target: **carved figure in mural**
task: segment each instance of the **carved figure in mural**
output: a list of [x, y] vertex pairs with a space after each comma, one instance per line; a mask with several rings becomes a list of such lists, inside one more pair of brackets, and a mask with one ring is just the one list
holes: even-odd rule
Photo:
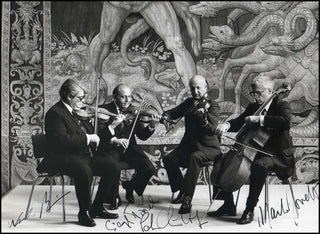
[[[201, 167], [203, 163], [213, 161], [220, 152], [220, 144], [215, 132], [214, 134], [219, 118], [219, 106], [213, 99], [213, 93], [208, 93], [208, 84], [206, 80], [203, 76], [197, 75], [190, 79], [189, 84], [192, 97], [188, 98], [179, 105], [172, 109], [164, 112], [163, 114], [166, 118], [174, 120], [185, 117], [185, 132], [180, 144], [175, 150], [163, 157], [163, 162], [168, 175], [170, 186], [173, 193], [179, 191], [178, 197], [171, 202], [177, 204], [182, 203], [179, 212], [181, 214], [190, 213], [192, 205], [191, 203], [200, 172]], [[186, 176], [183, 177], [179, 167], [187, 168]]]
[[[146, 140], [154, 133], [156, 124], [159, 120], [156, 115], [153, 115], [149, 122], [145, 124], [139, 117], [136, 122], [134, 114], [140, 109], [132, 105], [132, 93], [130, 88], [123, 84], [118, 84], [113, 91], [113, 98], [114, 100], [109, 103], [98, 106], [111, 112], [120, 115], [116, 117], [110, 117], [110, 119], [106, 121], [99, 121], [99, 135], [101, 139], [101, 143], [98, 149], [98, 154], [103, 158], [108, 159], [112, 167], [116, 167], [120, 170], [126, 167], [134, 168], [137, 172], [130, 181], [125, 181], [121, 184], [126, 191], [126, 198], [129, 203], [134, 203], [134, 199], [133, 190], [140, 196], [142, 195], [147, 185], [149, 180], [155, 173], [155, 168], [149, 160], [143, 153], [142, 149], [137, 144], [135, 136], [142, 140]], [[119, 194], [119, 190], [120, 172], [117, 175], [117, 183], [105, 196], [105, 203], [111, 203], [111, 209], [115, 209], [120, 205], [121, 201]]]
[[[281, 100], [277, 96], [273, 97], [274, 83], [270, 77], [259, 75], [253, 79], [251, 92], [255, 99], [255, 103], [250, 103], [242, 114], [236, 118], [218, 125], [217, 129], [218, 135], [228, 131], [233, 132], [242, 132], [242, 126], [247, 123], [250, 129], [259, 128], [263, 129], [265, 128], [272, 129], [266, 134], [270, 137], [262, 137], [266, 142], [262, 143], [262, 149], [266, 152], [272, 152], [275, 156], [272, 157], [258, 151], [253, 159], [255, 163], [250, 163], [250, 185], [249, 194], [247, 198], [246, 207], [241, 217], [237, 222], [239, 224], [246, 224], [252, 222], [254, 217], [254, 209], [257, 204], [259, 196], [264, 185], [269, 171], [273, 171], [281, 179], [286, 179], [293, 175], [294, 169], [293, 142], [289, 133], [291, 120], [292, 117], [289, 103]], [[222, 216], [226, 215], [231, 216], [236, 216], [236, 208], [234, 204], [232, 192], [224, 192], [224, 204], [216, 211], [207, 213], [210, 217]], [[241, 137], [237, 135], [238, 141], [242, 142]], [[246, 130], [246, 135], [250, 136], [250, 132]], [[242, 148], [241, 151], [245, 154], [246, 149]], [[257, 142], [261, 143], [263, 141], [259, 140]], [[263, 104], [264, 108], [260, 108]]]
[[[11, 58], [15, 66], [19, 66], [28, 63], [35, 66], [37, 64], [41, 61], [41, 54], [38, 48], [41, 48], [40, 41], [40, 36], [42, 32], [42, 26], [39, 20], [39, 15], [38, 17], [37, 10], [33, 8], [41, 3], [39, 2], [29, 2], [17, 1], [16, 3], [21, 7], [16, 11], [11, 11], [15, 16], [15, 20], [12, 25], [13, 43], [13, 49], [11, 54]], [[32, 33], [30, 36], [30, 31]]]
[[126, 1], [120, 2], [104, 1], [101, 19], [101, 25], [99, 34], [95, 36], [90, 45], [90, 57], [93, 68], [93, 76], [94, 80], [102, 76], [102, 66], [104, 61], [109, 54], [110, 50], [110, 45], [114, 40], [120, 28], [123, 21], [128, 17], [131, 12], [138, 12], [142, 15], [143, 19], [139, 19], [125, 34], [122, 40], [121, 52], [126, 63], [131, 66], [135, 66], [139, 65], [146, 71], [147, 75], [154, 74], [154, 71], [151, 71], [152, 64], [152, 60], [145, 58], [140, 61], [133, 62], [128, 59], [126, 53], [126, 47], [131, 40], [145, 32], [151, 26], [164, 41], [167, 48], [172, 51], [174, 55], [177, 72], [180, 76], [185, 86], [187, 86], [188, 81], [196, 72], [196, 68], [195, 63], [191, 55], [183, 43], [178, 20], [176, 15], [180, 15], [184, 20], [187, 26], [188, 32], [191, 39], [191, 44], [195, 54], [198, 55], [201, 49], [200, 42], [200, 23], [196, 16], [189, 13], [188, 10], [189, 3], [185, 2], [179, 2], [157, 1], [151, 2], [147, 1], [141, 2], [132, 2]]
[[[85, 96], [85, 90], [79, 83], [72, 79], [67, 79], [62, 85], [59, 92], [61, 100], [51, 107], [46, 114], [45, 119], [45, 130], [50, 154], [39, 164], [39, 172], [44, 166], [49, 171], [60, 172], [73, 178], [75, 182], [75, 189], [79, 206], [78, 220], [81, 225], [92, 227], [96, 225], [93, 218], [98, 217], [108, 219], [113, 219], [118, 218], [118, 214], [109, 213], [103, 206], [103, 199], [106, 193], [112, 189], [117, 183], [117, 173], [120, 173], [117, 167], [113, 167], [105, 160], [101, 157], [92, 157], [97, 146], [99, 145], [100, 139], [98, 135], [93, 133], [93, 127], [89, 121], [84, 120], [80, 120], [75, 112], [82, 107], [82, 101]], [[94, 175], [101, 176], [99, 187], [93, 203], [91, 203], [91, 186]]]
[[[293, 51], [300, 50], [309, 44], [315, 36], [317, 31], [317, 22], [311, 10], [318, 9], [318, 2], [305, 2], [307, 3], [294, 4], [295, 8], [290, 8], [288, 14], [281, 10], [261, 13], [255, 18], [240, 36], [237, 36], [231, 28], [227, 25], [221, 26], [210, 26], [211, 35], [211, 39], [216, 40], [220, 43], [227, 45], [231, 47], [238, 46], [249, 45], [259, 40], [259, 45], [269, 38], [267, 37], [262, 37], [269, 28], [275, 26], [280, 30], [280, 35], [285, 34], [287, 38], [296, 33], [296, 26], [298, 16], [305, 19], [306, 25], [306, 31], [300, 35], [296, 35], [294, 40], [290, 40], [294, 44]], [[219, 79], [221, 83], [219, 89], [219, 96], [217, 100], [220, 101], [224, 100], [224, 88], [228, 73], [230, 72], [231, 68], [238, 66], [243, 66], [243, 69], [238, 81], [235, 89], [236, 99], [236, 109], [235, 113], [240, 113], [240, 97], [243, 83], [250, 73], [263, 72], [271, 70], [280, 64], [283, 60], [278, 54], [265, 54], [257, 44], [253, 53], [248, 56], [236, 59], [227, 59], [224, 67]], [[197, 5], [191, 7], [199, 13], [199, 9], [196, 9]]]

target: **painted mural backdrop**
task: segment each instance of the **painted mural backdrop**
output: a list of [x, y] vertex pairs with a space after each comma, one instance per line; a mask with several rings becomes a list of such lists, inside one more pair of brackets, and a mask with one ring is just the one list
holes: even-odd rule
[[[292, 179], [294, 183], [311, 183], [318, 180], [318, 171], [319, 149], [318, 144], [319, 106], [318, 102], [319, 76], [318, 60], [319, 34], [318, 28], [319, 18], [319, 2], [205, 2], [196, 3], [176, 2], [96, 2], [89, 6], [87, 2], [79, 2], [78, 7], [84, 4], [82, 9], [90, 9], [87, 13], [98, 12], [94, 17], [99, 21], [82, 27], [76, 23], [76, 15], [65, 15], [74, 21], [68, 28], [54, 16], [60, 15], [51, 10], [62, 10], [63, 3], [21, 2], [3, 3], [2, 34], [2, 52], [2, 91], [2, 190], [7, 190], [16, 185], [31, 183], [37, 175], [35, 168], [37, 163], [33, 156], [31, 135], [42, 132], [44, 112], [59, 99], [58, 91], [62, 82], [68, 78], [75, 78], [88, 88], [87, 102], [94, 103], [96, 95], [97, 78], [100, 78], [99, 104], [110, 101], [112, 90], [118, 83], [126, 83], [132, 88], [134, 105], [139, 105], [145, 95], [144, 106], [159, 114], [177, 105], [190, 95], [187, 85], [190, 77], [197, 73], [203, 75], [208, 79], [210, 87], [216, 91], [216, 97], [221, 109], [221, 121], [238, 115], [250, 101], [249, 88], [250, 81], [259, 73], [264, 73], [273, 77], [279, 88], [285, 83], [291, 84], [291, 92], [284, 98], [290, 103], [293, 114], [293, 121], [291, 131], [295, 148], [296, 170]], [[158, 172], [150, 179], [150, 184], [167, 184], [168, 180], [161, 158], [173, 150], [179, 143], [184, 132], [184, 123], [182, 119], [168, 134], [162, 124], [158, 126], [153, 136], [146, 141], [139, 141], [145, 153], [156, 167]], [[113, 27], [99, 29], [101, 15], [104, 23], [112, 23]], [[207, 183], [201, 173], [198, 183]], [[227, 147], [222, 147], [223, 152], [229, 151]], [[275, 177], [272, 183], [280, 183]], [[69, 9], [71, 2], [63, 8]], [[168, 26], [164, 26], [166, 21], [170, 21]], [[112, 19], [107, 15], [114, 15]]]

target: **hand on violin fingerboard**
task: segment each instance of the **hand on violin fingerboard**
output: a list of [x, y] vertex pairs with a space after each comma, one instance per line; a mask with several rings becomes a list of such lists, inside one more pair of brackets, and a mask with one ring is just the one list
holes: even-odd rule
[[151, 118], [149, 125], [150, 128], [153, 129], [157, 126], [155, 125], [160, 122], [161, 116], [157, 115], [152, 115]]
[[122, 122], [126, 119], [126, 116], [122, 114], [119, 114], [118, 116], [114, 118], [113, 122], [110, 124], [112, 128], [115, 128], [116, 127]]

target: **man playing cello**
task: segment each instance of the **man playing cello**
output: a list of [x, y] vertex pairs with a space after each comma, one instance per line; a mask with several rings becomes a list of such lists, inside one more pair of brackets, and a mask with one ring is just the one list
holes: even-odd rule
[[[237, 223], [240, 224], [246, 224], [252, 222], [254, 217], [254, 209], [258, 202], [258, 199], [269, 171], [274, 171], [281, 180], [289, 178], [293, 174], [294, 166], [293, 148], [292, 139], [289, 133], [291, 121], [291, 112], [289, 103], [281, 100], [277, 97], [271, 98], [273, 96], [274, 82], [267, 76], [260, 75], [253, 79], [251, 95], [255, 98], [255, 103], [250, 103], [242, 114], [238, 117], [218, 125], [216, 133], [221, 134], [228, 131], [233, 132], [237, 132], [246, 123], [264, 129], [268, 129], [270, 135], [267, 141], [263, 146], [263, 150], [267, 152], [271, 152], [276, 156], [272, 157], [260, 152], [257, 153], [251, 166], [250, 185], [249, 194], [247, 198], [246, 207], [241, 217]], [[224, 203], [217, 211], [207, 213], [208, 216], [212, 217], [228, 215], [233, 216], [237, 215], [233, 199], [232, 192], [225, 192]], [[264, 110], [258, 115], [252, 115], [258, 110], [262, 104], [266, 104]]]

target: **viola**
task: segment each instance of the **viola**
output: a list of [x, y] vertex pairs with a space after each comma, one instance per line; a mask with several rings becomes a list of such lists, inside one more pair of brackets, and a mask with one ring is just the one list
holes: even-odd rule
[[[265, 129], [258, 127], [253, 127], [252, 125], [245, 123], [238, 132], [235, 137], [236, 144], [232, 148], [232, 149], [222, 156], [215, 164], [213, 168], [212, 174], [213, 184], [218, 190], [222, 190], [228, 192], [232, 192], [238, 190], [241, 186], [247, 182], [250, 176], [251, 172], [250, 168], [253, 161], [254, 161], [255, 157], [258, 152], [263, 153], [270, 156], [274, 156], [271, 153], [265, 152], [261, 150], [270, 137], [270, 134], [267, 129]], [[269, 103], [276, 97], [283, 93], [287, 92], [291, 89], [288, 87], [274, 92], [270, 98], [264, 102], [254, 114], [255, 115], [260, 115], [264, 108]]]
[[[143, 123], [149, 123], [153, 120], [152, 117], [155, 116], [158, 120], [158, 122], [162, 123], [164, 122], [173, 123], [173, 120], [170, 120], [163, 116], [158, 115], [145, 110], [141, 110], [138, 116], [139, 121]], [[125, 121], [128, 121], [126, 122], [131, 123], [137, 116], [138, 111], [133, 109], [129, 109], [131, 110], [126, 110], [121, 113], [125, 115]]]

